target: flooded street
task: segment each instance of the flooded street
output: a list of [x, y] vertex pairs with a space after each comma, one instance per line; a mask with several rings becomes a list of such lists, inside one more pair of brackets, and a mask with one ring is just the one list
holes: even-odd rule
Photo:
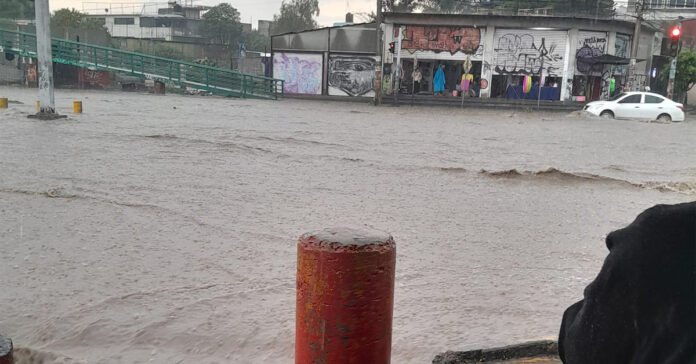
[[[0, 330], [17, 345], [93, 363], [291, 363], [294, 356], [296, 242], [301, 233], [335, 225], [365, 226], [391, 232], [397, 243], [397, 258], [392, 363], [429, 363], [438, 352], [491, 347], [556, 336], [564, 309], [582, 297], [582, 290], [596, 275], [607, 252], [604, 235], [629, 223], [641, 211], [655, 204], [689, 201], [696, 199], [696, 121], [667, 124], [602, 119], [573, 114], [535, 113], [507, 110], [372, 107], [366, 104], [285, 100], [281, 102], [92, 91], [56, 91], [58, 112], [69, 114], [68, 119], [41, 123], [25, 117], [35, 111], [36, 90], [0, 87], [0, 96], [10, 98], [10, 109], [0, 111], [0, 277]], [[72, 115], [72, 100], [83, 100], [84, 114]]]

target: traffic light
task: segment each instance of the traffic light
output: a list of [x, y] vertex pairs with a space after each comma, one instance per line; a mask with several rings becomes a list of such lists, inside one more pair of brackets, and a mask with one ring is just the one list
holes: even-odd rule
[[395, 42], [390, 42], [389, 45], [389, 52], [391, 53], [395, 53]]
[[670, 33], [671, 41], [669, 47], [669, 56], [673, 57], [677, 57], [679, 52], [679, 47], [681, 31], [680, 27], [676, 26], [671, 29]]

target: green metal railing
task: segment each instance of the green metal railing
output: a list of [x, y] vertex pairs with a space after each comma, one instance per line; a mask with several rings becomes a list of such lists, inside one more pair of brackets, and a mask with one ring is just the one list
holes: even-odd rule
[[[162, 81], [167, 81], [220, 95], [248, 98], [257, 98], [276, 99], [283, 96], [284, 80], [245, 74], [235, 71], [137, 53], [68, 40], [53, 38], [52, 43], [53, 62], [92, 69], [119, 72], [144, 78]], [[36, 58], [36, 36], [32, 34], [0, 29], [0, 52], [15, 54], [23, 56]]]

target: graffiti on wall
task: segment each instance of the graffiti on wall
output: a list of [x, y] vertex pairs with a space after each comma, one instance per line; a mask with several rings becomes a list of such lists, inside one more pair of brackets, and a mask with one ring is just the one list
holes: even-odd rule
[[598, 72], [602, 72], [603, 66], [602, 64], [593, 64], [587, 61], [590, 58], [600, 56], [606, 53], [607, 39], [605, 33], [580, 33], [578, 48], [576, 54], [576, 67], [579, 73]]
[[363, 57], [357, 56], [353, 57], [345, 56], [338, 56], [330, 58], [329, 65], [329, 74], [328, 78], [329, 90], [330, 95], [364, 96], [372, 90], [373, 92], [376, 61], [373, 57]]
[[546, 38], [542, 37], [536, 39], [532, 34], [504, 34], [497, 39], [495, 51], [497, 56], [495, 70], [498, 74], [505, 74], [528, 75], [539, 74], [543, 70], [546, 75], [557, 75], [561, 70], [559, 63], [563, 58], [558, 49], [556, 44], [546, 44]]
[[[432, 26], [418, 26], [406, 25], [401, 44], [402, 49], [410, 51], [432, 51], [437, 53], [446, 51], [453, 55], [458, 52], [469, 54], [475, 54], [479, 49], [481, 41], [481, 33], [478, 28], [468, 27]], [[395, 27], [394, 36], [398, 37], [399, 27]]]
[[108, 71], [93, 70], [85, 68], [79, 68], [78, 77], [78, 83], [83, 86], [87, 86], [91, 87], [108, 85], [110, 80], [109, 73]]
[[276, 53], [273, 57], [273, 72], [274, 78], [284, 79], [284, 92], [296, 94], [321, 94], [322, 90], [322, 55], [311, 54]]

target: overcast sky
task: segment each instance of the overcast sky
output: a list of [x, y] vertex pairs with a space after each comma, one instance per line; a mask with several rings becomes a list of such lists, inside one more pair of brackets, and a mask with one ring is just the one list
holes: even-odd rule
[[[252, 21], [253, 29], [257, 27], [257, 20], [272, 20], [274, 14], [278, 13], [282, 0], [194, 0], [194, 5], [214, 5], [227, 1], [240, 11], [242, 20], [246, 23]], [[341, 22], [345, 20], [345, 13], [349, 11], [354, 13], [375, 11], [377, 1], [371, 0], [319, 0], [320, 16], [316, 19], [321, 26], [329, 26], [336, 22]], [[112, 9], [122, 8], [127, 11], [139, 13], [142, 4], [146, 3], [149, 9], [156, 9], [158, 4], [162, 7], [166, 7], [166, 1], [151, 0], [147, 2], [140, 0], [95, 0], [91, 1], [75, 0], [49, 0], [52, 11], [65, 7], [74, 8], [81, 11], [91, 9], [103, 9], [111, 5]], [[141, 6], [129, 6], [124, 4], [140, 4]], [[355, 21], [360, 22], [360, 18], [356, 16]]]

